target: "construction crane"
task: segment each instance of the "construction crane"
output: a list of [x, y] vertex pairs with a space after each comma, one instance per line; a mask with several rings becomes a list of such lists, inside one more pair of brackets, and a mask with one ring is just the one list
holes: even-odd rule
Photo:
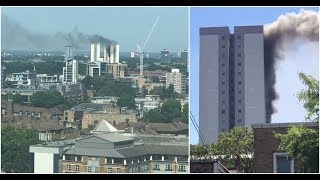
[[138, 43], [142, 43], [141, 42], [137, 43], [138, 51], [140, 59], [140, 76], [139, 76], [142, 80], [143, 76], [143, 64], [144, 52], [143, 52], [146, 45], [152, 33], [153, 32], [156, 25], [160, 17], [159, 15], [154, 23], [151, 30], [148, 35], [142, 46]]

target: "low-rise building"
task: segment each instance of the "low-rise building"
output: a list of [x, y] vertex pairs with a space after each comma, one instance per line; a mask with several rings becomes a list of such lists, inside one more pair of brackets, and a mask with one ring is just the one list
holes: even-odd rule
[[116, 124], [120, 122], [127, 122], [125, 121], [133, 122], [137, 122], [137, 115], [136, 111], [124, 109], [119, 108], [111, 104], [98, 104], [88, 103], [84, 103], [71, 108], [71, 109], [64, 112], [64, 116], [63, 120], [65, 125], [68, 127], [72, 127], [82, 129], [89, 128], [95, 125], [99, 120], [104, 119], [108, 121], [113, 124]]
[[282, 152], [278, 151], [278, 147], [281, 141], [275, 138], [274, 134], [277, 133], [285, 134], [291, 125], [301, 125], [312, 128], [319, 129], [319, 123], [307, 122], [309, 123], [275, 123], [257, 124], [253, 124], [252, 126], [254, 134], [254, 156], [255, 154], [254, 171], [256, 173], [296, 173], [300, 172], [300, 168], [301, 164], [298, 159], [292, 159], [288, 158], [287, 152]]
[[59, 75], [52, 75], [42, 74], [38, 74], [37, 77], [40, 81], [40, 83], [57, 83], [59, 79], [58, 76]]
[[38, 86], [37, 73], [35, 71], [31, 71], [27, 70], [27, 71], [19, 73], [12, 73], [12, 81], [18, 82], [15, 84], [13, 84], [17, 86], [21, 85]]
[[78, 139], [60, 142], [49, 142], [45, 145], [31, 145], [29, 150], [32, 158], [31, 165], [34, 169], [34, 173], [121, 173], [189, 173], [188, 156], [188, 137], [182, 137], [160, 136], [149, 135], [129, 134], [118, 130], [106, 121], [101, 120], [97, 125], [90, 135]]

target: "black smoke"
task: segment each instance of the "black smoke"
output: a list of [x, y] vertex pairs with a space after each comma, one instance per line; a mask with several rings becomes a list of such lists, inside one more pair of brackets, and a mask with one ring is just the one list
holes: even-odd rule
[[22, 25], [13, 19], [3, 14], [1, 18], [1, 46], [3, 50], [63, 50], [65, 45], [71, 45], [75, 48], [79, 50], [89, 50], [91, 42], [97, 42], [103, 44], [118, 44], [118, 42], [111, 40], [100, 35], [92, 35], [79, 32], [77, 26], [69, 33], [58, 32], [53, 35], [31, 31], [22, 26]]
[[276, 78], [275, 68], [278, 62], [283, 59], [284, 55], [284, 50], [285, 44], [292, 43], [295, 39], [300, 39], [312, 42], [319, 42], [319, 16], [318, 12], [314, 11], [304, 10], [300, 10], [299, 13], [289, 13], [282, 15], [274, 22], [270, 24], [264, 26], [264, 51], [265, 79], [265, 85], [266, 107], [266, 119], [268, 123], [271, 122], [271, 115], [277, 111], [273, 104], [273, 101], [280, 97], [275, 90]]

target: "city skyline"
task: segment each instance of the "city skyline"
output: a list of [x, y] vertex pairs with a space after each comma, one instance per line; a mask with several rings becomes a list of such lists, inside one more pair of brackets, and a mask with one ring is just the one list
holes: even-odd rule
[[[83, 7], [43, 7], [39, 8], [33, 7], [7, 7], [1, 9], [2, 19], [2, 50], [9, 50], [15, 49], [22, 50], [48, 50], [52, 48], [63, 50], [66, 44], [65, 37], [69, 37], [69, 32], [74, 40], [78, 37], [99, 35], [106, 39], [120, 43], [120, 52], [129, 52], [138, 50], [136, 44], [141, 41], [145, 41], [152, 26], [157, 17], [160, 16], [158, 23], [153, 32], [145, 48], [145, 52], [159, 52], [165, 48], [175, 53], [188, 48], [188, 8], [182, 7], [169, 8], [157, 7], [144, 8], [140, 7], [89, 7], [91, 8]], [[90, 42], [83, 43], [79, 39], [78, 50], [90, 50]], [[11, 39], [6, 35], [11, 33], [11, 37], [16, 37]], [[37, 40], [30, 42], [35, 37]], [[41, 42], [45, 40], [49, 42]]]
[[[292, 12], [299, 13], [301, 8], [234, 8], [191, 8], [190, 13], [190, 95], [190, 110], [194, 116], [196, 121], [198, 122], [199, 102], [198, 100], [199, 96], [199, 63], [199, 28], [204, 27], [229, 27], [233, 34], [233, 26], [260, 25], [267, 25], [277, 20], [280, 15]], [[318, 69], [319, 49], [318, 42], [308, 42], [299, 40], [295, 40], [292, 44], [288, 45], [284, 48], [284, 57], [281, 61], [277, 62], [275, 69], [276, 73], [276, 81], [275, 88], [279, 95], [279, 99], [273, 102], [277, 110], [277, 112], [272, 115], [272, 123], [287, 122], [298, 122], [305, 121], [306, 110], [303, 107], [303, 103], [299, 102], [295, 94], [305, 87], [299, 79], [298, 76], [298, 72], [304, 72], [318, 78], [319, 74]], [[198, 138], [198, 134], [195, 130], [194, 126], [190, 124], [190, 144], [196, 144], [199, 142]], [[318, 11], [318, 8], [302, 8], [308, 10]], [[298, 59], [311, 59], [308, 61], [302, 61]], [[293, 113], [292, 109], [296, 109]], [[223, 19], [217, 17], [224, 17]]]

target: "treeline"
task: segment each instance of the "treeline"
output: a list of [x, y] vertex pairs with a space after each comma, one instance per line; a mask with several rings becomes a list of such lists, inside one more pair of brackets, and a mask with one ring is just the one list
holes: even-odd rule
[[96, 76], [95, 77], [87, 76], [82, 80], [82, 84], [83, 84], [86, 90], [94, 90], [95, 94], [95, 96], [113, 96], [120, 97], [117, 103], [118, 106], [123, 107], [127, 107], [131, 109], [135, 109], [135, 101], [134, 99], [136, 95], [136, 91], [131, 86], [131, 84], [121, 81], [113, 79], [111, 74], [108, 75]]
[[[35, 65], [38, 74], [46, 74], [53, 75], [57, 74], [59, 75], [63, 73], [63, 67], [65, 67], [65, 62], [59, 61], [36, 62], [26, 62], [20, 61], [22, 62], [2, 62], [2, 66], [6, 66], [6, 69], [7, 73], [11, 73], [22, 72], [27, 71], [25, 70], [33, 71]], [[79, 63], [78, 66], [78, 73], [82, 75], [85, 75], [86, 73], [86, 65], [82, 63]]]

